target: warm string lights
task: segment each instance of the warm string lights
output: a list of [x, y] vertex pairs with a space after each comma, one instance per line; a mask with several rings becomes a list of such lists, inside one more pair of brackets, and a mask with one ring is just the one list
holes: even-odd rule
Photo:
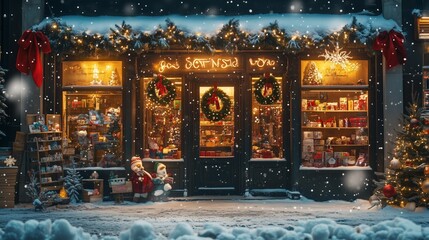
[[383, 188], [392, 187], [393, 196], [387, 196], [386, 200], [388, 204], [400, 206], [401, 207], [414, 208], [418, 206], [428, 206], [429, 196], [429, 166], [427, 160], [429, 157], [429, 136], [423, 133], [423, 125], [421, 115], [421, 111], [416, 104], [411, 104], [408, 108], [409, 116], [404, 117], [402, 129], [398, 133], [395, 143], [394, 154], [395, 155], [386, 172], [386, 184]]
[[174, 49], [186, 49], [213, 53], [216, 49], [231, 53], [238, 50], [254, 49], [267, 50], [279, 50], [293, 53], [297, 53], [309, 48], [324, 48], [333, 43], [339, 42], [343, 45], [354, 44], [365, 45], [375, 37], [370, 33], [375, 31], [357, 22], [354, 16], [352, 22], [343, 27], [340, 31], [324, 35], [319, 35], [315, 39], [305, 33], [301, 34], [297, 32], [291, 34], [280, 28], [277, 22], [271, 23], [267, 26], [262, 28], [258, 33], [250, 33], [241, 29], [238, 20], [232, 19], [219, 30], [217, 34], [210, 36], [204, 36], [200, 33], [189, 33], [174, 24], [171, 20], [167, 19], [164, 26], [160, 25], [150, 33], [133, 30], [131, 25], [124, 22], [120, 25], [115, 25], [107, 36], [96, 33], [92, 34], [85, 32], [78, 32], [58, 19], [54, 18], [41, 29], [35, 29], [43, 32], [49, 39], [53, 48], [57, 52], [64, 52], [78, 54], [90, 54], [94, 55], [100, 53], [140, 54], [151, 50]]

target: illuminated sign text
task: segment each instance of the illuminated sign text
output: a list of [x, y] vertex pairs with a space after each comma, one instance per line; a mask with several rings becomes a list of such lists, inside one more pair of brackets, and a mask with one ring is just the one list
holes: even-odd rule
[[249, 58], [250, 67], [251, 66], [255, 66], [261, 68], [266, 67], [275, 66], [276, 62], [277, 61], [266, 58], [259, 58], [255, 59]]

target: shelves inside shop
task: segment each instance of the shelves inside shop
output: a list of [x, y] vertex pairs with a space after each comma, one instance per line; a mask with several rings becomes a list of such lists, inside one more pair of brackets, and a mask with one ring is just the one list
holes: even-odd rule
[[302, 159], [301, 168], [315, 168], [340, 169], [344, 168], [365, 167], [369, 166], [369, 132], [370, 128], [368, 102], [369, 91], [368, 80], [368, 62], [363, 60], [349, 60], [354, 69], [345, 69], [328, 61], [314, 60], [303, 60], [301, 64], [302, 74], [301, 101]]

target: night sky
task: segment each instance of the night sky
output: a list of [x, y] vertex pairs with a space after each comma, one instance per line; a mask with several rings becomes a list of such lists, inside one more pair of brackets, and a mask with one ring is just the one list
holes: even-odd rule
[[266, 1], [256, 0], [224, 0], [220, 1], [208, 0], [209, 1], [200, 0], [102, 0], [90, 1], [86, 0], [53, 0], [47, 2], [45, 14], [50, 15], [49, 6], [54, 16], [69, 15], [85, 15], [89, 16], [108, 15], [131, 16], [148, 15], [146, 16], [177, 14], [184, 15], [236, 15], [255, 14], [278, 13], [326, 13], [332, 14], [353, 13], [367, 10], [377, 14], [381, 14], [381, 0], [299, 0], [270, 0]]

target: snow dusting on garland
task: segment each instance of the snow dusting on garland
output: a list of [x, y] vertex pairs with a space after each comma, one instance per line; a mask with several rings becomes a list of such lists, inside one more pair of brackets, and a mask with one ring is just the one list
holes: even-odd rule
[[[105, 54], [116, 54], [133, 55], [151, 51], [182, 49], [200, 51], [211, 53], [215, 51], [224, 51], [230, 53], [239, 50], [276, 50], [294, 53], [300, 52], [306, 49], [323, 48], [332, 43], [339, 43], [347, 45], [370, 46], [370, 44], [380, 31], [401, 30], [395, 23], [380, 16], [351, 15], [283, 14], [269, 14], [265, 15], [258, 15], [238, 16], [228, 21], [224, 16], [207, 17], [199, 16], [163, 16], [166, 24], [161, 26], [161, 17], [92, 17], [67, 16], [49, 19], [32, 28], [36, 31], [42, 31], [49, 39], [53, 49], [59, 53], [66, 53], [90, 55]], [[121, 22], [123, 24], [112, 24], [112, 21]], [[177, 26], [173, 21], [179, 22]]]

